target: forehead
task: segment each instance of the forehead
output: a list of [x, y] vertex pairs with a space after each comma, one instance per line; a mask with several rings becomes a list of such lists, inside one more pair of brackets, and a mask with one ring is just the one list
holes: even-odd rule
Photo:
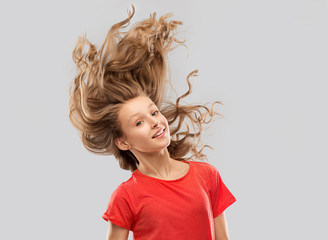
[[150, 106], [152, 105], [156, 106], [149, 97], [140, 96], [129, 100], [123, 104], [121, 108], [119, 113], [119, 117], [122, 117], [127, 120], [132, 116], [140, 112], [147, 111]]

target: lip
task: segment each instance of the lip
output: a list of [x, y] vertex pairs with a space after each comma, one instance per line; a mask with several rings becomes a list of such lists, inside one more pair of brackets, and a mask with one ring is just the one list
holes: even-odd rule
[[156, 138], [154, 136], [164, 129], [163, 133], [165, 133], [166, 128], [164, 127], [160, 129], [152, 136], [152, 139]]

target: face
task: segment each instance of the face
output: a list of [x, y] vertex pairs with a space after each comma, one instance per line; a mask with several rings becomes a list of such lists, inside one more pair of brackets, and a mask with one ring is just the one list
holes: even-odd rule
[[166, 148], [170, 143], [170, 137], [167, 119], [160, 113], [156, 105], [152, 102], [150, 98], [143, 96], [139, 96], [124, 103], [119, 112], [118, 116], [124, 136], [116, 140], [117, 146], [122, 150], [130, 150], [134, 152], [138, 151], [144, 153], [157, 152]]

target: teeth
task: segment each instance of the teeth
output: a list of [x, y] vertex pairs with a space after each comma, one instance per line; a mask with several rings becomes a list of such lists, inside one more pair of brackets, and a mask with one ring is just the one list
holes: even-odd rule
[[154, 138], [158, 136], [163, 133], [165, 128], [163, 128], [158, 134], [154, 135], [153, 139]]

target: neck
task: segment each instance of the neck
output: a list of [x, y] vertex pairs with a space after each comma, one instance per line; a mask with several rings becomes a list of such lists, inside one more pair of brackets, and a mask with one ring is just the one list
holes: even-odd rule
[[167, 149], [167, 148], [164, 149], [158, 152], [146, 153], [135, 151], [133, 151], [133, 153], [138, 160], [139, 162], [138, 171], [146, 175], [147, 175], [160, 178], [167, 178], [176, 168], [176, 164], [177, 160], [171, 158]]

